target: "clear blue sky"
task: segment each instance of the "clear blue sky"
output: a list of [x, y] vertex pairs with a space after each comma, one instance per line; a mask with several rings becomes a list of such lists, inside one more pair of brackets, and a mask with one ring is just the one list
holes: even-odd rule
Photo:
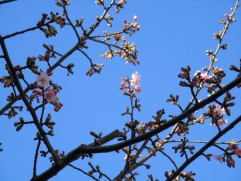
[[[113, 28], [109, 29], [104, 22], [93, 35], [97, 35], [108, 29], [109, 33], [122, 30], [123, 19], [132, 20], [134, 15], [138, 15], [138, 22], [141, 26], [141, 30], [131, 37], [127, 36], [127, 41], [136, 42], [139, 51], [138, 60], [142, 62], [140, 66], [126, 65], [124, 60], [117, 57], [112, 60], [101, 59], [100, 55], [107, 51], [107, 47], [91, 42], [86, 43], [89, 47], [87, 53], [92, 59], [94, 63], [104, 63], [105, 67], [100, 75], [96, 74], [89, 78], [85, 74], [89, 68], [89, 61], [79, 52], [74, 52], [63, 65], [74, 62], [74, 75], [66, 76], [66, 70], [58, 68], [50, 79], [64, 88], [58, 95], [64, 106], [58, 113], [53, 112], [53, 106], [47, 106], [45, 114], [52, 113], [52, 118], [57, 124], [54, 130], [55, 136], [50, 139], [55, 149], [63, 150], [67, 153], [82, 143], [88, 144], [94, 141], [89, 131], [101, 132], [107, 134], [116, 129], [122, 130], [129, 117], [120, 115], [130, 103], [128, 97], [123, 96], [119, 88], [122, 77], [129, 76], [136, 70], [141, 76], [142, 91], [138, 96], [142, 105], [142, 111], [135, 114], [135, 118], [143, 122], [151, 121], [157, 110], [164, 108], [166, 112], [165, 119], [170, 114], [179, 115], [179, 109], [165, 102], [170, 94], [179, 94], [181, 106], [185, 107], [191, 98], [189, 89], [179, 87], [178, 75], [182, 66], [190, 65], [193, 73], [208, 65], [210, 61], [205, 52], [207, 50], [216, 50], [217, 42], [213, 37], [213, 33], [217, 33], [222, 29], [222, 25], [218, 23], [220, 19], [224, 19], [224, 13], [230, 13], [230, 7], [234, 7], [236, 0], [215, 0], [193, 1], [189, 0], [179, 1], [175, 0], [171, 1], [163, 0], [159, 1], [129, 0], [125, 7], [119, 14], [115, 14], [113, 9], [110, 13], [114, 18]], [[0, 155], [0, 180], [6, 181], [19, 180], [29, 180], [32, 176], [34, 154], [37, 142], [33, 140], [37, 129], [32, 125], [25, 125], [21, 132], [16, 132], [13, 124], [21, 116], [30, 121], [31, 117], [25, 110], [9, 121], [5, 116], [0, 116], [0, 141], [4, 150]], [[53, 44], [57, 52], [64, 54], [77, 42], [74, 33], [69, 26], [63, 29], [57, 28], [58, 32], [57, 36], [47, 39], [41, 31], [37, 30], [5, 40], [10, 56], [14, 64], [24, 65], [28, 56], [34, 56], [43, 55], [45, 51], [41, 44]], [[0, 6], [0, 34], [3, 36], [35, 26], [42, 17], [42, 13], [61, 12], [61, 8], [55, 5], [55, 1], [40, 1], [21, 0]], [[241, 160], [234, 156], [236, 163], [236, 168], [229, 169], [225, 163], [221, 164], [213, 159], [209, 163], [204, 157], [200, 157], [184, 170], [197, 172], [196, 180], [217, 180], [221, 181], [232, 180], [241, 180]], [[241, 36], [240, 32], [241, 22], [241, 9], [239, 8], [236, 15], [237, 22], [231, 25], [223, 42], [228, 44], [228, 50], [219, 52], [216, 66], [225, 70], [227, 74], [222, 83], [226, 84], [237, 76], [228, 70], [231, 64], [239, 66]], [[90, 160], [94, 166], [99, 164], [102, 171], [112, 178], [118, 174], [125, 164], [123, 160], [125, 153], [116, 153], [95, 155], [93, 159], [78, 160], [72, 164], [88, 172], [90, 168], [87, 164]], [[83, 1], [73, 0], [68, 8], [70, 18], [73, 22], [81, 17], [85, 18], [84, 25], [87, 29], [95, 20], [96, 15], [101, 16], [102, 8], [94, 4], [94, 1]], [[164, 172], [174, 169], [172, 164], [160, 154], [147, 162], [153, 167], [149, 170], [143, 167], [137, 170], [140, 174], [136, 180], [148, 180], [147, 174], [151, 174], [160, 180], [164, 180]], [[190, 127], [190, 133], [187, 137], [191, 140], [208, 140], [217, 133], [217, 128], [209, 126], [210, 119], [207, 124]], [[67, 180], [73, 181], [78, 180], [93, 180], [88, 177], [70, 168], [66, 168], [50, 180], [54, 181]], [[225, 116], [230, 122], [240, 115], [241, 101], [240, 90], [236, 88], [230, 92], [236, 96], [236, 105], [232, 110], [232, 116]], [[219, 141], [228, 141], [241, 139], [241, 123], [229, 133]], [[41, 173], [51, 166], [48, 159], [39, 158], [37, 173]], [[169, 155], [173, 155], [179, 166], [184, 160], [170, 148], [177, 144], [167, 144], [165, 149]], [[1, 84], [0, 108], [6, 104], [6, 97], [11, 89], [4, 89]], [[4, 68], [5, 62], [1, 58], [0, 65], [1, 69], [0, 76], [7, 75]], [[211, 147], [206, 153], [221, 154], [220, 150]], [[26, 72], [27, 79], [35, 82], [36, 76]], [[206, 92], [201, 92], [199, 99], [208, 97]], [[159, 136], [164, 139], [168, 132], [164, 131]], [[47, 67], [43, 63], [39, 62], [43, 70]], [[183, 137], [173, 137], [178, 140]], [[46, 150], [42, 144], [41, 149]], [[23, 105], [20, 101], [17, 105]]]

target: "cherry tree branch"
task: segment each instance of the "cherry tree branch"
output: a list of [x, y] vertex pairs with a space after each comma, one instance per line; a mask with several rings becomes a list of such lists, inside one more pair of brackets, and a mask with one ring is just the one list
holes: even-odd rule
[[[78, 43], [65, 54], [52, 66], [50, 70], [53, 71], [55, 69], [67, 58], [76, 50], [79, 48], [79, 43]], [[0, 111], [0, 115], [1, 115], [13, 105], [16, 101], [21, 100], [21, 98], [22, 98], [20, 94], [12, 101], [11, 101], [3, 107]], [[30, 89], [30, 87], [28, 87], [22, 91], [24, 92], [22, 93], [26, 94]]]
[[35, 177], [37, 172], [36, 173], [37, 168], [38, 154], [41, 143], [41, 140], [38, 140], [38, 141], [35, 153], [34, 160], [33, 174], [33, 177]]
[[[239, 6], [239, 0], [236, 0], [236, 3], [234, 9], [232, 11], [232, 16], [230, 20], [228, 20], [223, 29], [222, 32], [221, 36], [220, 36], [218, 45], [214, 54], [213, 55], [213, 60], [215, 59], [218, 53], [221, 48], [221, 44], [225, 34], [226, 34], [226, 33], [228, 29], [230, 24], [231, 24], [233, 15], [235, 14], [236, 10]], [[189, 108], [193, 103], [194, 100], [198, 101], [196, 99], [196, 97], [201, 90], [203, 86], [204, 82], [202, 82], [198, 87], [195, 93], [193, 94], [193, 92], [191, 93], [194, 95], [185, 109], [185, 110], [189, 109]], [[211, 70], [212, 65], [213, 67], [214, 61], [211, 61], [208, 70], [207, 68], [207, 73], [208, 75]]]
[[[241, 83], [241, 77], [239, 77], [234, 80], [228, 84], [221, 90], [218, 91], [206, 99], [199, 103], [193, 106], [178, 116], [172, 119], [166, 123], [161, 125], [157, 128], [150, 131], [149, 132], [129, 140], [119, 143], [107, 146], [94, 146], [93, 143], [89, 145], [85, 145], [83, 144], [74, 149], [70, 152], [62, 159], [63, 163], [62, 167], [56, 164], [51, 167], [40, 175], [32, 179], [31, 181], [35, 181], [46, 180], [54, 176], [68, 164], [77, 159], [79, 154], [86, 153], [105, 153], [117, 150], [133, 144], [136, 143], [143, 141], [169, 128], [185, 118], [197, 110], [212, 102], [236, 86], [240, 83]], [[103, 144], [113, 139], [114, 139], [113, 134], [119, 134], [121, 133], [117, 130], [116, 129], [116, 133], [112, 133], [106, 136], [106, 137], [110, 136], [110, 140], [106, 140], [106, 142], [100, 142]], [[222, 131], [217, 134], [219, 135], [223, 133], [223, 131]], [[230, 128], [231, 129], [229, 125], [224, 129]], [[189, 160], [193, 158], [192, 156]]]
[[221, 137], [229, 131], [235, 127], [235, 125], [237, 125], [241, 120], [241, 115], [237, 118], [225, 128], [222, 131], [217, 133], [216, 136], [215, 136], [206, 144], [197, 152], [185, 162], [173, 173], [172, 177], [167, 180], [167, 181], [171, 181], [177, 176], [190, 164], [197, 158], [205, 151], [210, 147]]
[[99, 25], [105, 16], [114, 4], [115, 2], [115, 0], [112, 0], [108, 7], [107, 7], [99, 19], [99, 21], [97, 21], [91, 30], [87, 33], [87, 37], [89, 37]]
[[5, 3], [9, 3], [17, 0], [2, 0], [1, 2], [0, 0], [0, 5]]
[[66, 6], [64, 6], [63, 9], [65, 13], [67, 19], [74, 31], [76, 35], [79, 42], [81, 42], [81, 39], [77, 31], [75, 26], [73, 24], [68, 15], [68, 13], [66, 9]]
[[[209, 141], [194, 140], [193, 140], [189, 140], [185, 142], [190, 143], [204, 143], [205, 144], [209, 142]], [[170, 140], [168, 141], [167, 142], [167, 143], [178, 142], [184, 142], [180, 140]], [[228, 144], [231, 142], [215, 142], [214, 145], [219, 144]]]
[[[79, 158], [82, 154], [83, 153], [78, 153], [76, 154], [72, 154], [68, 157], [66, 159], [66, 156], [62, 159], [63, 163], [62, 165], [55, 164], [47, 170], [38, 176], [32, 178], [31, 181], [38, 181], [47, 180], [54, 176], [65, 167], [70, 163]], [[115, 130], [109, 134], [99, 139], [98, 141], [101, 145], [106, 143], [118, 137], [121, 137], [122, 135], [122, 133], [117, 130]], [[94, 142], [90, 144], [87, 146], [94, 147], [95, 147], [96, 143]], [[76, 153], [75, 150], [72, 150], [72, 152]]]
[[[80, 44], [85, 40], [80, 40], [75, 46], [64, 55], [51, 67], [51, 71], [52, 71], [56, 68], [69, 56], [77, 49], [80, 48]], [[89, 37], [99, 25], [103, 19], [104, 17], [113, 5], [114, 5], [115, 1], [116, 0], [112, 0], [112, 1], [108, 7], [105, 10], [100, 18], [100, 19], [87, 34], [86, 36]], [[16, 101], [21, 100], [21, 95], [19, 94], [15, 99], [11, 101], [3, 107], [0, 111], [0, 115], [1, 115], [13, 105]], [[29, 31], [32, 31], [39, 28], [37, 25], [36, 27], [30, 28], [27, 29], [22, 31], [16, 32], [12, 34], [2, 37], [3, 40], [19, 34], [22, 34]], [[24, 91], [25, 95], [30, 89], [30, 87], [27, 87]], [[78, 34], [75, 30], [75, 32], [77, 36]], [[76, 30], [76, 28], [73, 29]], [[78, 38], [79, 40], [79, 37]]]
[[53, 148], [48, 139], [44, 130], [39, 122], [39, 120], [33, 108], [29, 102], [28, 101], [20, 83], [18, 77], [8, 54], [8, 52], [5, 44], [4, 41], [0, 35], [0, 41], [3, 52], [8, 66], [11, 72], [11, 74], [14, 80], [14, 82], [21, 96], [21, 98], [25, 104], [29, 111], [38, 130], [39, 131], [46, 146], [51, 153], [57, 163], [57, 164], [61, 165], [61, 161], [58, 156], [58, 154], [56, 154]]

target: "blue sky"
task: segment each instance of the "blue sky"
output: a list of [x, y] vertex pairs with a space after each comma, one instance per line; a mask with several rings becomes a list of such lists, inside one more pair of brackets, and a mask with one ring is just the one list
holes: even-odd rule
[[[106, 23], [102, 23], [93, 35], [102, 34], [106, 29], [109, 33], [122, 30], [124, 18], [131, 21], [134, 15], [137, 15], [141, 30], [126, 40], [137, 43], [138, 55], [140, 66], [126, 65], [125, 61], [117, 57], [111, 60], [102, 59], [100, 55], [107, 51], [107, 47], [93, 42], [87, 42], [89, 48], [86, 52], [90, 56], [94, 63], [104, 63], [105, 65], [100, 75], [96, 74], [91, 77], [85, 75], [89, 68], [89, 62], [80, 52], [76, 52], [67, 59], [63, 64], [74, 63], [74, 75], [67, 76], [65, 69], [57, 68], [51, 79], [63, 87], [62, 91], [57, 95], [64, 106], [58, 113], [54, 113], [52, 105], [47, 105], [45, 115], [52, 113], [52, 119], [57, 123], [54, 130], [56, 136], [49, 138], [55, 149], [63, 150], [67, 153], [82, 143], [87, 144], [91, 143], [94, 139], [88, 132], [93, 131], [98, 133], [102, 131], [105, 135], [116, 129], [122, 130], [129, 117], [120, 115], [129, 104], [129, 100], [119, 89], [122, 77], [129, 76], [136, 71], [141, 75], [142, 92], [138, 95], [142, 108], [141, 113], [135, 112], [135, 119], [146, 122], [151, 120], [157, 110], [164, 108], [166, 112], [165, 116], [167, 120], [169, 114], [180, 115], [179, 109], [166, 101], [170, 94], [180, 94], [180, 103], [184, 108], [192, 97], [188, 88], [180, 88], [177, 76], [181, 71], [181, 67], [191, 66], [193, 75], [197, 70], [209, 65], [210, 61], [205, 52], [207, 50], [216, 50], [218, 42], [213, 37], [213, 33], [217, 33], [222, 30], [222, 25], [218, 23], [220, 19], [224, 19], [224, 13], [230, 13], [230, 7], [234, 7], [235, 0], [205, 1], [175, 0], [171, 1], [161, 0], [145, 1], [129, 0], [119, 14], [115, 14], [114, 9], [109, 13], [114, 17], [113, 28], [108, 28]], [[21, 116], [30, 121], [30, 115], [25, 110], [9, 121], [5, 116], [0, 116], [0, 141], [4, 150], [0, 155], [0, 180], [30, 180], [32, 174], [34, 154], [37, 142], [33, 140], [36, 134], [36, 128], [32, 125], [25, 125], [21, 132], [16, 132], [13, 124]], [[41, 44], [53, 44], [57, 52], [64, 54], [77, 42], [73, 30], [67, 26], [61, 29], [56, 24], [58, 35], [47, 39], [41, 31], [37, 30], [5, 40], [13, 65], [24, 65], [28, 56], [34, 56], [43, 55], [45, 51]], [[42, 13], [61, 12], [61, 8], [55, 5], [55, 1], [18, 1], [0, 6], [0, 32], [1, 36], [32, 27], [41, 19]], [[224, 85], [236, 77], [236, 73], [228, 71], [231, 64], [239, 66], [240, 52], [240, 45], [241, 9], [238, 9], [236, 16], [237, 22], [231, 25], [223, 42], [228, 44], [228, 49], [219, 53], [217, 57], [219, 61], [213, 65], [223, 69], [227, 75], [223, 81]], [[221, 164], [213, 159], [209, 163], [204, 157], [200, 157], [184, 170], [197, 172], [195, 179], [200, 180], [218, 180], [223, 181], [240, 179], [241, 160], [236, 158], [236, 168], [228, 168], [225, 162]], [[118, 174], [125, 164], [123, 160], [125, 153], [96, 154], [93, 159], [78, 160], [72, 164], [88, 172], [90, 168], [87, 164], [90, 160], [94, 166], [99, 164], [102, 171], [112, 178]], [[73, 0], [68, 8], [70, 18], [73, 22], [81, 17], [85, 18], [83, 25], [87, 28], [95, 21], [95, 15], [101, 16], [103, 9], [99, 6], [95, 5], [93, 1], [81, 1]], [[137, 180], [148, 180], [147, 174], [151, 174], [160, 180], [164, 180], [164, 172], [173, 170], [173, 165], [160, 154], [146, 163], [151, 165], [151, 169], [139, 168]], [[208, 140], [217, 133], [217, 128], [209, 126], [210, 119], [203, 125], [196, 125], [190, 128], [190, 133], [187, 137], [191, 140]], [[70, 168], [67, 167], [51, 180], [55, 181], [66, 180], [93, 180], [88, 177]], [[225, 117], [230, 122], [240, 115], [241, 99], [240, 90], [236, 88], [230, 92], [236, 96], [235, 105], [232, 110], [230, 117]], [[241, 138], [241, 125], [237, 125], [232, 131], [219, 140], [226, 141], [237, 140]], [[177, 144], [167, 144], [165, 150], [180, 165], [184, 160], [170, 148]], [[51, 166], [48, 159], [39, 158], [37, 173], [39, 174]], [[0, 108], [6, 104], [6, 97], [11, 90], [1, 86]], [[28, 72], [25, 75], [31, 83], [36, 80], [36, 76]], [[7, 75], [4, 67], [5, 63], [2, 58], [0, 76]], [[222, 154], [215, 148], [211, 148], [205, 153]], [[207, 98], [207, 92], [202, 91], [198, 98]], [[40, 61], [39, 65], [44, 70], [47, 66]], [[168, 131], [159, 134], [164, 139]], [[179, 139], [183, 137], [175, 137], [172, 139]], [[41, 149], [46, 150], [42, 144]], [[23, 105], [20, 101], [17, 105]], [[198, 148], [202, 145], [194, 145]]]

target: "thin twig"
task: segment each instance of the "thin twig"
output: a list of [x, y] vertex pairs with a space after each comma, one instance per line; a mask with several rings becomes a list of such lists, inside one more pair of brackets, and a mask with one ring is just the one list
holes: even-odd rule
[[88, 176], [97, 181], [100, 181], [98, 179], [88, 173], [81, 169], [71, 164], [69, 164], [67, 165], [79, 171]]
[[[185, 142], [190, 143], [204, 143], [204, 144], [208, 143], [208, 141], [204, 141], [194, 140], [189, 140]], [[183, 142], [180, 140], [170, 140], [166, 141], [168, 143], [171, 142], [169, 143], [174, 142]], [[213, 144], [228, 144], [231, 142], [216, 142]]]
[[81, 49], [79, 48], [78, 50], [83, 54], [87, 57], [86, 58], [90, 61], [91, 67], [93, 64], [91, 58], [89, 57], [87, 53], [86, 53]]
[[114, 4], [115, 2], [115, 0], [112, 0], [110, 4], [105, 10], [99, 19], [99, 21], [97, 21], [91, 30], [87, 33], [87, 37], [91, 37], [90, 36], [99, 25], [104, 18], [105, 16]]
[[65, 15], [67, 19], [74, 31], [76, 35], [79, 42], [81, 42], [81, 39], [76, 29], [76, 28], [71, 21], [68, 15], [68, 13], [66, 9], [66, 6], [63, 6], [63, 7], [65, 14]]
[[38, 154], [41, 142], [41, 141], [39, 138], [38, 141], [35, 153], [34, 160], [33, 174], [33, 178], [34, 177], [37, 175], [36, 170], [37, 170], [37, 166]]
[[172, 158], [163, 151], [161, 150], [157, 150], [160, 152], [170, 160], [173, 164], [176, 169], [178, 169], [177, 165], [176, 164]]

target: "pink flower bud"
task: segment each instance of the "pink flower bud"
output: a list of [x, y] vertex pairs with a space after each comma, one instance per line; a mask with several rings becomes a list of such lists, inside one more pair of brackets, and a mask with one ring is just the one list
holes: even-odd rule
[[241, 148], [237, 148], [235, 151], [235, 152], [240, 159], [241, 157]]
[[223, 121], [219, 121], [218, 124], [220, 126], [225, 126], [228, 121], [226, 120], [221, 120]]
[[235, 165], [235, 161], [231, 158], [232, 159], [228, 159], [227, 163], [228, 167], [231, 167], [229, 168], [233, 167], [234, 169]]

